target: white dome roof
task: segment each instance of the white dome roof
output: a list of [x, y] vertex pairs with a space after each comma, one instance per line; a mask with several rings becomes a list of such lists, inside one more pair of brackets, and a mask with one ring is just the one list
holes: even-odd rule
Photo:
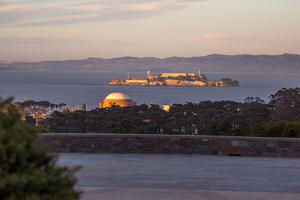
[[116, 93], [112, 93], [108, 95], [105, 99], [112, 99], [113, 101], [113, 99], [117, 100], [124, 99], [132, 99], [127, 95], [123, 93], [117, 92]]

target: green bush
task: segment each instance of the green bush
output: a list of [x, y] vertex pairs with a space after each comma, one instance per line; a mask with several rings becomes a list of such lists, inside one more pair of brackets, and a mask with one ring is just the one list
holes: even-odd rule
[[47, 148], [36, 142], [35, 142], [38, 130], [32, 126], [23, 122], [19, 113], [11, 103], [11, 98], [10, 100], [0, 101], [0, 195], [1, 199], [8, 200], [78, 200], [80, 193], [74, 189], [76, 181], [74, 173], [79, 168], [74, 168], [70, 169], [66, 167], [57, 166], [57, 157], [54, 155], [49, 153]]
[[255, 136], [270, 137], [300, 137], [300, 121], [286, 122], [288, 121], [281, 121], [279, 122], [271, 122], [265, 123], [261, 125], [257, 126], [257, 127], [255, 130]]

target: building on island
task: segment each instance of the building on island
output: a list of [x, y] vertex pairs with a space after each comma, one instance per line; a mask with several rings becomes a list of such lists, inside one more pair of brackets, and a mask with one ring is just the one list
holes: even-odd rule
[[131, 79], [125, 80], [125, 83], [128, 84], [136, 83], [141, 84], [148, 84], [148, 80], [146, 79], [141, 79], [143, 78], [137, 79], [139, 78], [135, 78]]
[[130, 77], [130, 75], [128, 75], [128, 79], [126, 80], [115, 78], [109, 83], [110, 85], [133, 86], [167, 86], [176, 87], [180, 86], [185, 87], [239, 87], [239, 82], [235, 80], [233, 80], [229, 78], [223, 78], [219, 80], [216, 81], [212, 80], [208, 80], [205, 75], [201, 74], [200, 70], [198, 70], [198, 74], [196, 73], [162, 73], [157, 76], [152, 76], [150, 70], [148, 70], [147, 73], [147, 77], [145, 78], [140, 78]]
[[147, 70], [147, 79], [151, 79], [151, 71], [149, 70]]
[[107, 96], [104, 100], [99, 102], [99, 108], [109, 108], [113, 106], [128, 107], [132, 106], [136, 106], [136, 102], [135, 102], [127, 95], [123, 93], [117, 92], [116, 93], [112, 93]]
[[175, 77], [195, 77], [195, 74], [193, 73], [163, 73], [159, 76], [164, 78]]

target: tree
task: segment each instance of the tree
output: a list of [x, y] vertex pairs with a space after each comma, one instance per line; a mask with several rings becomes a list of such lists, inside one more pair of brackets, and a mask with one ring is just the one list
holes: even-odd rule
[[295, 121], [291, 122], [285, 121], [281, 121], [279, 122], [269, 122], [261, 124], [259, 124], [256, 128], [254, 132], [254, 136], [273, 137], [290, 137], [299, 138], [300, 136], [300, 121]]
[[290, 89], [283, 88], [274, 94], [270, 96], [270, 101], [269, 106], [271, 111], [271, 118], [276, 121], [279, 121], [284, 120], [289, 121], [300, 120], [300, 88], [288, 88]]
[[0, 101], [0, 195], [1, 199], [18, 200], [64, 200], [78, 200], [80, 193], [74, 189], [76, 181], [73, 173], [79, 169], [75, 168], [62, 167], [57, 165], [57, 157], [54, 155], [49, 153], [46, 147], [36, 141], [37, 129], [21, 120], [19, 112], [16, 110], [15, 106], [11, 104], [11, 99], [3, 101]]
[[[175, 104], [171, 106], [169, 112], [163, 111], [159, 105], [139, 105], [131, 107], [122, 107], [114, 106], [108, 109], [97, 109], [85, 112], [81, 111], [69, 112], [66, 113], [54, 112], [51, 117], [41, 121], [40, 125], [48, 128], [50, 132], [99, 132], [122, 133], [167, 134], [189, 134], [212, 135], [227, 135], [250, 136], [257, 131], [257, 126], [268, 122], [287, 121], [300, 121], [300, 88], [294, 89], [283, 89], [279, 91], [274, 95], [271, 95], [271, 102], [267, 104], [260, 97], [247, 97], [243, 103], [230, 101], [219, 101], [215, 102], [207, 101], [203, 101], [197, 104], [189, 102], [185, 104]], [[285, 131], [289, 133], [282, 135], [294, 137], [293, 129]]]
[[123, 120], [121, 121], [120, 121], [116, 123], [115, 123], [111, 121], [106, 125], [106, 132], [111, 133], [131, 133], [135, 132], [134, 128], [131, 124], [129, 120]]
[[259, 97], [246, 97], [244, 100], [245, 103], [256, 103], [265, 104], [265, 101]]

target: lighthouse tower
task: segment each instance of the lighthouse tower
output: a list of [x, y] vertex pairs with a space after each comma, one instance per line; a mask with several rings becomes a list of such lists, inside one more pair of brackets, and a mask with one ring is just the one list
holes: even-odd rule
[[151, 77], [151, 71], [149, 70], [147, 70], [147, 78], [150, 79]]
[[198, 71], [198, 76], [201, 77], [200, 68]]

